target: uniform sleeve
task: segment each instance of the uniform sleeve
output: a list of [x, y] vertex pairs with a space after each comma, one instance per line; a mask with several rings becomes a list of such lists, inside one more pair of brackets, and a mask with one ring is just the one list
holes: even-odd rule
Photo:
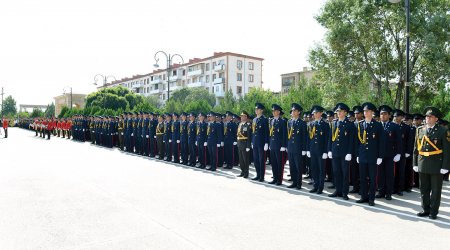
[[223, 142], [224, 133], [224, 129], [222, 124], [218, 123], [216, 127], [218, 132], [217, 131], [218, 143]]
[[348, 126], [348, 137], [349, 135], [348, 142], [348, 146], [346, 150], [347, 152], [345, 153], [350, 154], [354, 154], [355, 149], [356, 145], [355, 147], [356, 139], [356, 128], [353, 123], [350, 123]]
[[322, 153], [327, 153], [328, 151], [328, 146], [330, 138], [329, 139], [330, 133], [330, 127], [327, 123], [323, 123], [322, 128], [323, 126], [324, 136], [324, 141], [322, 151]]
[[379, 136], [378, 149], [378, 154], [377, 158], [384, 158], [385, 153], [386, 139], [385, 133], [383, 132], [383, 128], [380, 123], [377, 127], [377, 132]]
[[308, 137], [307, 124], [304, 122], [302, 122], [301, 125], [301, 131], [300, 129], [301, 137], [301, 151], [307, 151], [308, 147], [307, 142], [308, 144]]
[[[330, 132], [328, 138], [327, 149], [328, 147], [327, 151], [329, 152], [332, 151], [332, 141], [333, 131], [329, 125], [330, 129]], [[332, 123], [334, 123], [333, 120]]]
[[269, 125], [269, 121], [266, 117], [263, 122], [263, 126], [264, 130], [263, 129], [264, 135], [264, 143], [267, 143], [268, 144], [270, 140]]
[[402, 140], [402, 135], [404, 132], [400, 126], [396, 126], [395, 133], [395, 138], [396, 150], [395, 155], [397, 154], [401, 154], [402, 151], [403, 153], [403, 148], [402, 148], [404, 144]]
[[248, 125], [248, 136], [246, 148], [251, 148], [252, 140], [251, 141], [253, 131], [252, 130], [252, 125], [250, 122]]
[[357, 157], [359, 157], [359, 148], [361, 141], [360, 143], [359, 136], [360, 136], [358, 130], [359, 128], [360, 130], [360, 123], [357, 123], [355, 129], [354, 147], [354, 155]]
[[450, 129], [448, 129], [445, 134], [443, 140], [443, 164], [441, 168], [444, 169], [450, 170]]

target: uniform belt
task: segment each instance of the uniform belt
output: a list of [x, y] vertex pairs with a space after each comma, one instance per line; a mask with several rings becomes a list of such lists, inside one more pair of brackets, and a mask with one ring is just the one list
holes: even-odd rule
[[441, 150], [437, 150], [435, 151], [429, 152], [425, 152], [419, 151], [419, 154], [426, 157], [433, 155], [443, 154], [442, 153], [444, 152]]
[[156, 133], [156, 135], [164, 135], [164, 133]]
[[247, 140], [249, 138], [247, 137], [239, 137], [236, 139], [241, 140]]

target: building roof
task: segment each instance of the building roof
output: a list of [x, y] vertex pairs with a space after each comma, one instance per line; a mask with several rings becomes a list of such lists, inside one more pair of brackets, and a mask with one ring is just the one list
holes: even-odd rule
[[[201, 63], [208, 60], [225, 56], [231, 56], [242, 57], [255, 60], [263, 61], [264, 59], [262, 58], [250, 56], [247, 55], [230, 52], [214, 52], [213, 56], [208, 57], [204, 58], [195, 58], [189, 59], [188, 63], [180, 64], [173, 64], [171, 68], [173, 70], [178, 69], [178, 68], [190, 65], [194, 65], [198, 63]], [[165, 69], [167, 68], [161, 69], [153, 70], [153, 72], [141, 75], [134, 75], [131, 77], [121, 78], [123, 79], [113, 81], [104, 85], [97, 87], [98, 89], [121, 83], [128, 81], [134, 80], [145, 77], [157, 74], [163, 72], [164, 72], [168, 69]]]

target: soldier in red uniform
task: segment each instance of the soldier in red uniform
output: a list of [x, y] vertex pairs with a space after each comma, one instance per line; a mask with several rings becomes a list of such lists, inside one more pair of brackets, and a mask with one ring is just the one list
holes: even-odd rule
[[3, 117], [3, 121], [2, 123], [5, 135], [4, 138], [7, 138], [8, 136], [8, 119], [4, 118]]

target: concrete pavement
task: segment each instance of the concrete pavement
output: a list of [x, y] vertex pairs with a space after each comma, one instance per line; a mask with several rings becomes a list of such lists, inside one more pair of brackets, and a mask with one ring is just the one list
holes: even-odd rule
[[415, 248], [449, 249], [450, 243], [450, 185], [445, 181], [440, 213], [437, 221], [415, 217], [420, 208], [419, 196], [416, 190], [401, 197], [394, 196], [393, 201], [376, 200], [376, 207], [356, 204], [354, 196], [348, 201], [326, 197], [326, 194], [312, 195], [307, 192], [311, 187], [304, 183], [304, 191], [295, 191], [234, 177], [240, 171], [220, 170], [215, 173], [179, 166], [92, 145], [54, 137], [49, 141], [35, 137], [33, 132], [10, 127], [9, 138], [0, 140], [0, 249], [282, 249], [327, 248], [340, 249], [383, 248], [396, 249]]

